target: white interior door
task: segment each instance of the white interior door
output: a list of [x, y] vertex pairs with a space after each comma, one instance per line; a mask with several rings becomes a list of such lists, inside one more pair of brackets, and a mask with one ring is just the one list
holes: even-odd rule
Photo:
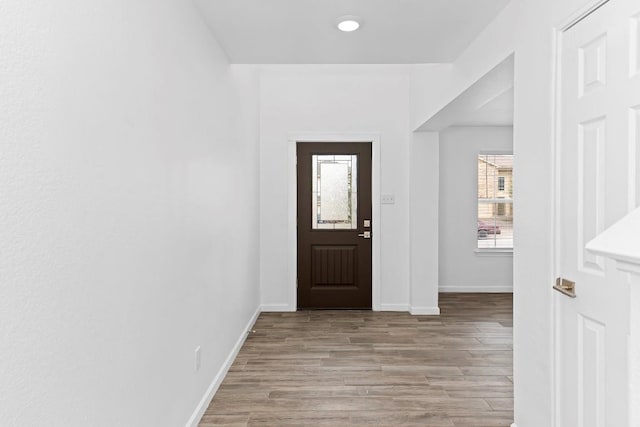
[[640, 200], [637, 183], [638, 155], [638, 128], [640, 120], [640, 0], [610, 0], [561, 34], [560, 47], [557, 171], [557, 276], [576, 282], [576, 298], [571, 298], [558, 292], [554, 294], [555, 302], [556, 427], [599, 427], [628, 426], [627, 340], [628, 328], [628, 289], [612, 262], [586, 252], [585, 245], [594, 237], [623, 216]]

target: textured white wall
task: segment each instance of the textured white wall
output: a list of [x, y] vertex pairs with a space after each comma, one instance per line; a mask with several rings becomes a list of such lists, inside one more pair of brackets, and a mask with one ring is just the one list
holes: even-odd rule
[[476, 253], [477, 243], [477, 155], [483, 151], [511, 152], [513, 145], [513, 129], [509, 127], [451, 127], [440, 133], [440, 184], [439, 223], [440, 227], [439, 252], [439, 287], [442, 292], [489, 292], [494, 291], [511, 292], [513, 283], [513, 262], [511, 254], [494, 254], [490, 256]]
[[381, 157], [381, 192], [395, 195], [395, 205], [382, 205], [381, 220], [381, 303], [383, 308], [408, 310], [409, 304], [409, 88], [409, 66], [264, 66], [261, 75], [261, 115], [260, 119], [261, 151], [260, 173], [261, 189], [261, 226], [260, 230], [261, 258], [261, 291], [263, 304], [291, 310], [290, 290], [294, 284], [287, 279], [288, 259], [287, 255], [288, 203], [287, 148], [289, 133], [376, 133], [380, 135]]
[[[95, 0], [28, 1], [8, 0], [0, 3], [0, 316], [0, 426], [184, 426], [258, 306], [257, 135], [241, 125], [244, 119], [257, 122], [257, 112], [246, 106], [240, 109], [228, 62], [189, 1], [176, 0], [101, 1]], [[195, 372], [194, 347], [202, 346], [202, 368]], [[236, 126], [245, 129], [240, 139]]]

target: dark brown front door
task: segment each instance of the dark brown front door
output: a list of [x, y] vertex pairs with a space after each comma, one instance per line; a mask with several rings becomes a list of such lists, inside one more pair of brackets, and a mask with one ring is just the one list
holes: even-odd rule
[[298, 276], [297, 305], [299, 309], [371, 309], [372, 301], [372, 256], [371, 221], [372, 208], [371, 185], [371, 143], [297, 143], [297, 213], [298, 217], [297, 236], [297, 262]]

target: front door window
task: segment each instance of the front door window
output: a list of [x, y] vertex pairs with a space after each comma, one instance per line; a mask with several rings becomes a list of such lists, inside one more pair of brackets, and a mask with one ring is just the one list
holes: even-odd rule
[[357, 223], [357, 155], [312, 155], [312, 229], [347, 229], [352, 230], [358, 228]]

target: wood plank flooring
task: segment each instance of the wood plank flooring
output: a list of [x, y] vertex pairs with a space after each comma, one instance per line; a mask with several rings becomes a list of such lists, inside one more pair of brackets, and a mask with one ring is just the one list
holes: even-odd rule
[[412, 316], [407, 313], [356, 311], [305, 311], [293, 313], [265, 313], [261, 315], [219, 390], [200, 422], [200, 427], [229, 426], [347, 426], [508, 427], [513, 421], [512, 344], [512, 294], [440, 294], [441, 316]]

